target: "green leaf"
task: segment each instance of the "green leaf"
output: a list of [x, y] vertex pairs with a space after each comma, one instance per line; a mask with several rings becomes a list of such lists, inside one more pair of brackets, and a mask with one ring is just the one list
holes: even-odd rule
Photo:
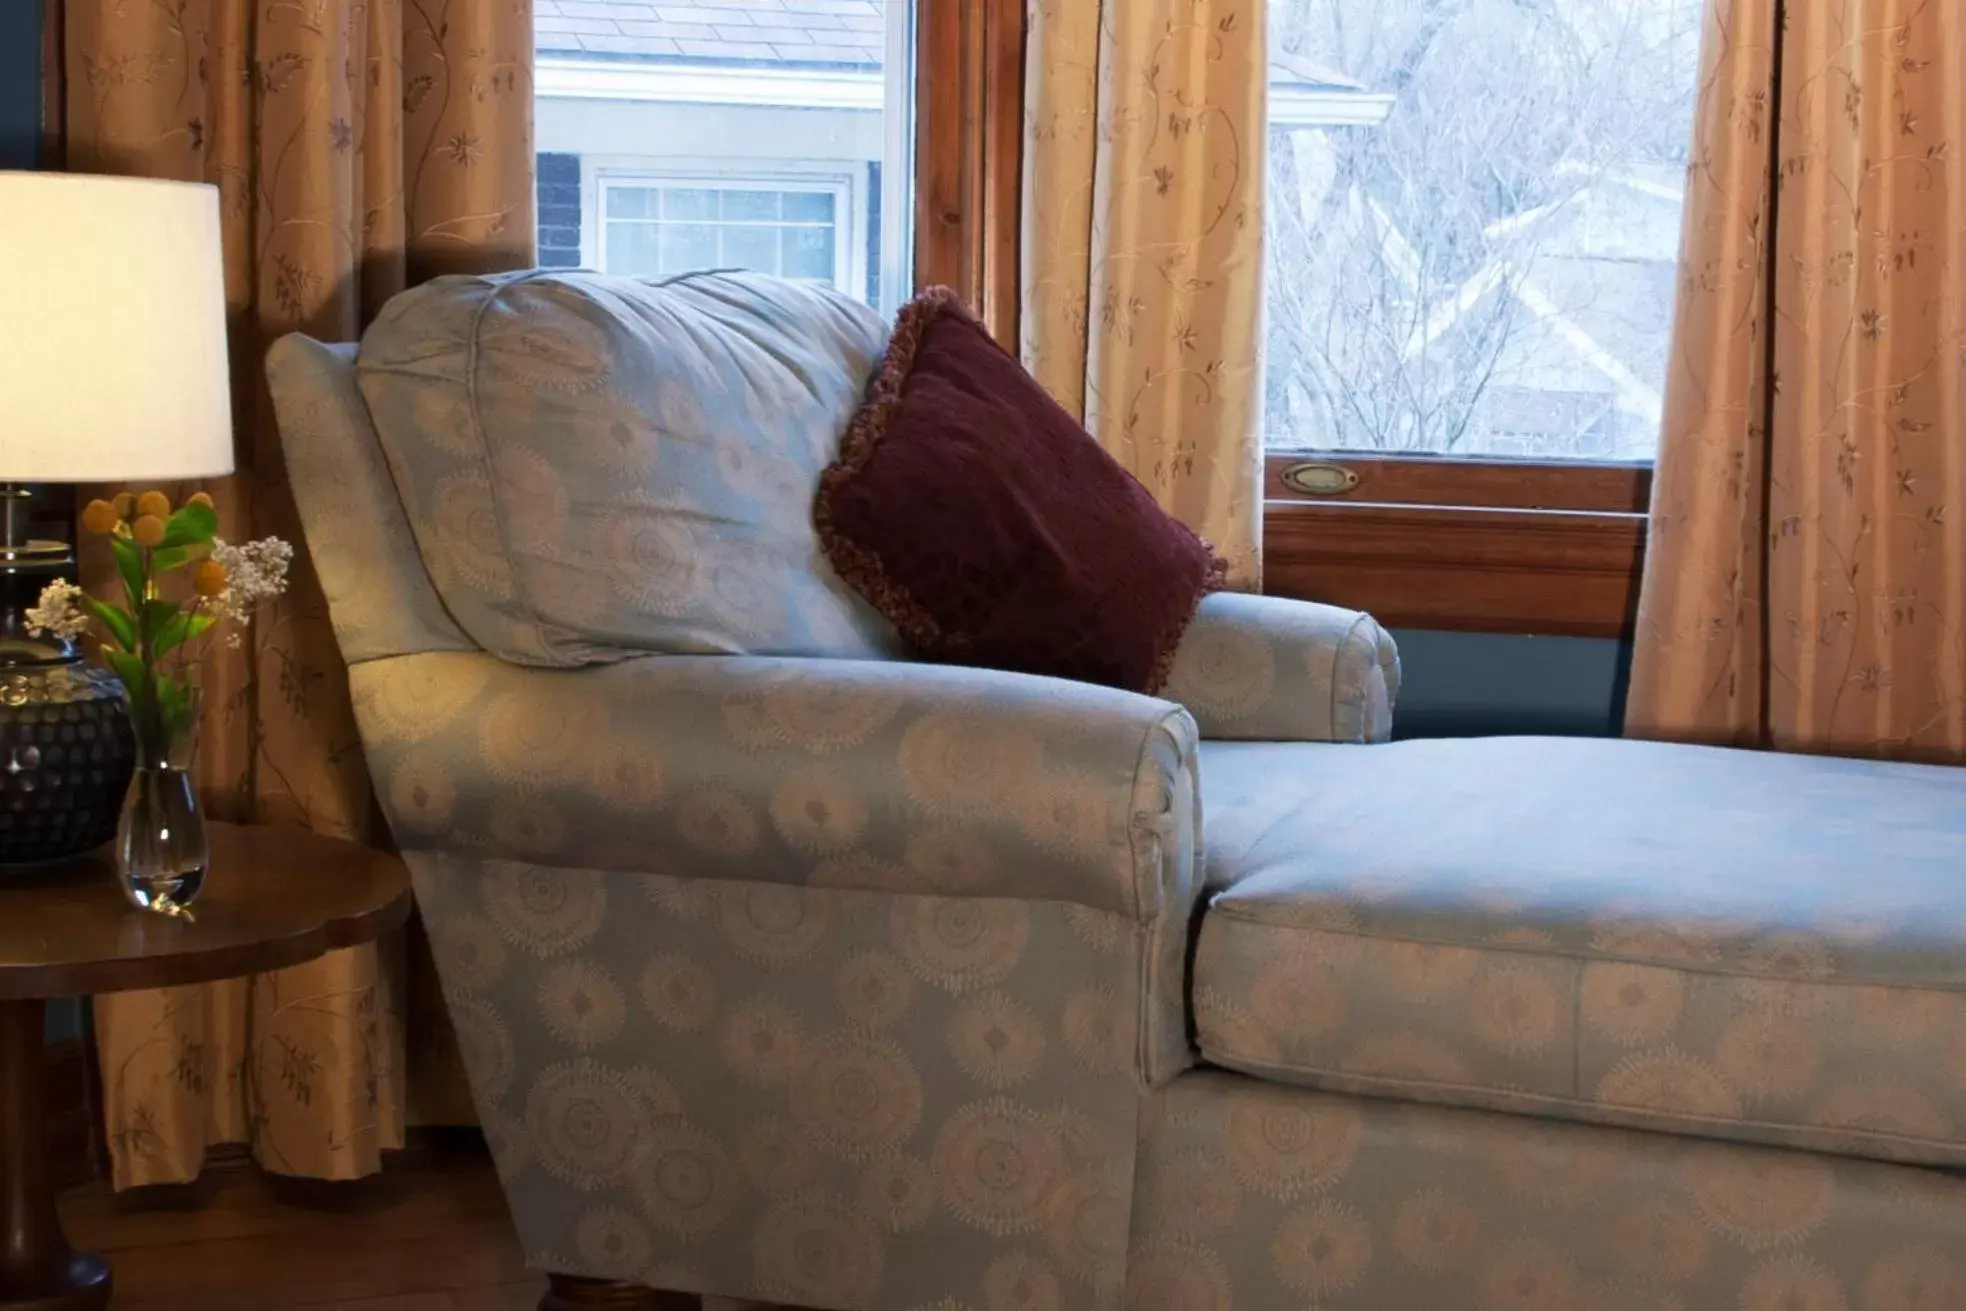
[[104, 650], [104, 657], [123, 684], [130, 701], [133, 715], [139, 715], [143, 712], [145, 691], [145, 667], [138, 657], [126, 651]]
[[202, 635], [216, 624], [218, 618], [214, 615], [189, 611], [179, 611], [154, 630], [150, 649], [153, 660], [161, 658], [185, 643]]
[[209, 543], [217, 533], [218, 522], [215, 510], [207, 505], [187, 504], [172, 514], [166, 523], [165, 535], [158, 549], [163, 550]]
[[181, 603], [163, 598], [153, 597], [144, 601], [139, 613], [139, 637], [151, 646], [153, 658], [158, 653], [153, 649], [156, 636], [169, 621], [179, 613]]
[[155, 679], [161, 720], [166, 734], [165, 747], [178, 740], [181, 734], [188, 725], [190, 714], [190, 699], [187, 691], [178, 681], [160, 673]]
[[142, 598], [144, 590], [144, 578], [141, 548], [131, 539], [121, 536], [113, 536], [110, 540], [118, 568], [126, 589], [126, 594], [131, 606], [135, 606]]
[[101, 623], [124, 652], [134, 652], [139, 645], [136, 622], [129, 613], [119, 607], [105, 603], [85, 593], [81, 597], [81, 603], [97, 621]]
[[192, 547], [167, 547], [155, 549], [152, 553], [152, 563], [153, 575], [176, 570], [185, 566], [192, 557]]

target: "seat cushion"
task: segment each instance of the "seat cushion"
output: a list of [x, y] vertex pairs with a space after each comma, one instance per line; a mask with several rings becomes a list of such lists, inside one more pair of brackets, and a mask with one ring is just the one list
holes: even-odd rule
[[363, 337], [356, 371], [424, 562], [450, 614], [487, 651], [521, 663], [566, 667], [650, 652], [878, 658], [895, 651], [893, 630], [836, 578], [818, 551], [809, 508], [820, 473], [833, 458], [887, 334], [876, 312], [834, 292], [748, 274], [693, 275], [660, 283], [581, 272], [441, 278], [395, 298]]
[[1207, 882], [1215, 892], [1203, 920], [1193, 977], [1198, 1042], [1207, 1060], [1278, 1081], [1935, 1164], [1966, 1164], [1966, 771], [1623, 741], [1488, 739], [1411, 742], [1371, 748], [1229, 743], [1203, 746]]

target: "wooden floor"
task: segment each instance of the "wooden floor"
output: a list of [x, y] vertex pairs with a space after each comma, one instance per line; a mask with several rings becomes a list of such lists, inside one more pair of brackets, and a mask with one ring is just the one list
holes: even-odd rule
[[[534, 1311], [544, 1281], [526, 1271], [494, 1173], [481, 1147], [463, 1146], [418, 1153], [364, 1184], [292, 1189], [278, 1186], [247, 1166], [211, 1172], [197, 1187], [115, 1196], [99, 1184], [65, 1196], [62, 1211], [72, 1243], [107, 1256], [114, 1274], [116, 1311]], [[739, 1304], [711, 1300], [714, 1311], [739, 1311]]]

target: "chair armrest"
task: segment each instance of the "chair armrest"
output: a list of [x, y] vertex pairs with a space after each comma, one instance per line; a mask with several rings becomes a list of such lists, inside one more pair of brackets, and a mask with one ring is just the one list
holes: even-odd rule
[[1207, 739], [1373, 743], [1389, 739], [1401, 672], [1394, 640], [1370, 615], [1326, 605], [1221, 591], [1204, 598], [1182, 641], [1162, 696], [1187, 706]]
[[445, 849], [574, 868], [875, 891], [1065, 901], [1147, 922], [1167, 911], [1184, 920], [1195, 900], [1197, 729], [1183, 708], [1161, 700], [1060, 680], [958, 667], [813, 659], [657, 655], [571, 671], [521, 667], [482, 653], [428, 652], [357, 664], [350, 675], [357, 715], [385, 814], [405, 848]]

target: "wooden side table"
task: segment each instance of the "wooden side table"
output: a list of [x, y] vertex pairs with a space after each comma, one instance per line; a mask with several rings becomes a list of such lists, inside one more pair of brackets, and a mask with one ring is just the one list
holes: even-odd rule
[[124, 901], [109, 863], [100, 857], [46, 873], [0, 873], [0, 1311], [83, 1311], [108, 1304], [111, 1274], [100, 1258], [71, 1250], [60, 1226], [46, 1156], [42, 1074], [45, 1003], [52, 998], [211, 981], [304, 963], [331, 950], [366, 943], [406, 921], [412, 901], [407, 871], [398, 857], [298, 830], [215, 824], [210, 829], [212, 864], [192, 921], [137, 911]]

